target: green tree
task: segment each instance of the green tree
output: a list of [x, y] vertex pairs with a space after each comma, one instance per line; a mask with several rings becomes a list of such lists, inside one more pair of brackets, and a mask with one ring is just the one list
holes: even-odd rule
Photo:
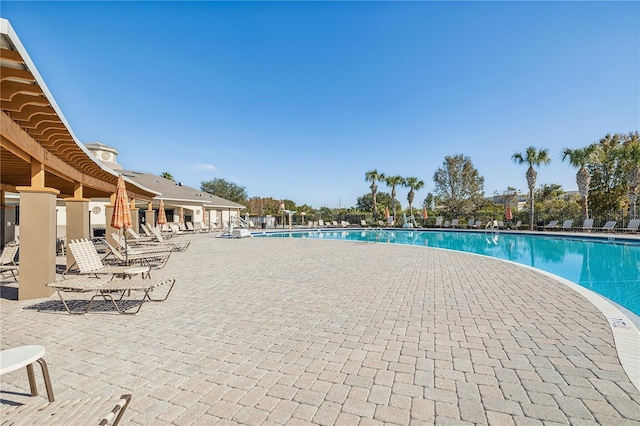
[[459, 153], [458, 155], [446, 156], [441, 168], [437, 169], [433, 176], [435, 187], [435, 191], [440, 201], [451, 214], [453, 218], [463, 215], [467, 215], [472, 213], [476, 210], [484, 196], [484, 179], [473, 165], [471, 159]]
[[[356, 208], [361, 211], [366, 212], [373, 211], [373, 196], [370, 192], [357, 198], [356, 204]], [[383, 212], [385, 207], [391, 207], [391, 194], [384, 192], [377, 192], [377, 200], [376, 209], [378, 209], [377, 214]], [[397, 203], [397, 206], [401, 209], [400, 203]]]
[[534, 191], [537, 175], [537, 171], [533, 168], [542, 165], [549, 164], [551, 160], [548, 149], [537, 149], [533, 146], [529, 146], [524, 153], [514, 153], [511, 158], [517, 164], [528, 164], [529, 167], [526, 173], [526, 177], [529, 190], [530, 203], [529, 214], [529, 229], [534, 230]]
[[203, 191], [220, 197], [240, 204], [247, 204], [247, 197], [248, 199], [246, 188], [235, 183], [229, 182], [221, 178], [216, 178], [211, 180], [201, 182], [201, 190]]
[[395, 222], [397, 213], [396, 206], [396, 197], [397, 193], [396, 190], [396, 186], [400, 186], [404, 185], [405, 181], [403, 177], [395, 175], [397, 176], [389, 176], [385, 177], [385, 183], [392, 189], [391, 193], [393, 213], [393, 218]]
[[636, 203], [639, 195], [640, 179], [640, 135], [638, 131], [632, 132], [625, 136], [622, 146], [616, 149], [626, 178], [629, 202], [629, 212], [632, 219], [636, 219]]
[[407, 200], [409, 204], [410, 215], [413, 216], [412, 208], [412, 204], [414, 200], [415, 195], [414, 191], [422, 189], [425, 185], [424, 181], [421, 180], [416, 177], [408, 177], [404, 179], [403, 187], [411, 188], [407, 196]]
[[622, 166], [622, 159], [620, 153], [620, 147], [625, 136], [622, 134], [608, 134], [595, 143], [596, 147], [593, 158], [587, 166], [587, 168], [591, 176], [590, 187], [590, 204], [593, 211], [601, 212], [621, 209], [624, 196], [626, 191], [625, 172]]
[[427, 208], [427, 210], [433, 210], [435, 209], [436, 201], [436, 197], [430, 192], [429, 192], [423, 201], [423, 202], [422, 206]]
[[576, 176], [576, 180], [581, 200], [582, 216], [584, 220], [588, 219], [588, 200], [589, 188], [591, 180], [591, 176], [586, 166], [593, 158], [596, 146], [592, 144], [586, 147], [577, 149], [565, 148], [562, 152], [562, 161], [568, 161], [570, 165], [578, 169]]
[[160, 177], [173, 181], [175, 181], [175, 179], [171, 173], [167, 172], [162, 172], [160, 175]]
[[370, 187], [373, 198], [373, 210], [374, 220], [377, 220], [377, 191], [378, 187], [375, 181], [383, 181], [385, 178], [384, 174], [379, 172], [375, 169], [372, 170], [365, 173], [365, 182], [372, 182]]

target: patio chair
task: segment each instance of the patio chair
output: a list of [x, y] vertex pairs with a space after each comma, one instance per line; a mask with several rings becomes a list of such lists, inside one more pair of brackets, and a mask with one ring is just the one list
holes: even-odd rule
[[564, 231], [571, 231], [572, 229], [573, 219], [568, 219], [563, 222], [561, 229]]
[[164, 267], [168, 261], [172, 252], [170, 250], [162, 249], [150, 249], [144, 252], [133, 250], [129, 251], [125, 256], [117, 249], [110, 244], [103, 238], [99, 238], [99, 242], [105, 246], [107, 251], [106, 255], [103, 257], [103, 261], [108, 260], [116, 263], [120, 265], [133, 264], [137, 264], [147, 266], [152, 269], [160, 269]]
[[87, 239], [81, 239], [77, 240], [73, 240], [68, 244], [68, 248], [76, 261], [66, 269], [62, 275], [64, 276], [70, 271], [76, 268], [79, 270], [79, 274], [88, 275], [94, 275], [97, 279], [100, 274], [112, 275], [112, 280], [117, 274], [122, 274], [128, 269], [132, 268], [129, 266], [120, 266], [104, 265], [93, 243]]
[[515, 229], [518, 230], [519, 230], [519, 229], [522, 225], [522, 221], [519, 220], [519, 222], [518, 220], [514, 226]]
[[640, 225], [640, 219], [631, 219], [625, 228], [621, 228], [620, 230], [624, 232], [638, 232]]
[[146, 237], [153, 237], [153, 236], [149, 230], [149, 227], [151, 227], [151, 225], [147, 226], [147, 224], [143, 223], [141, 223], [140, 226], [144, 233]]
[[504, 229], [506, 228], [504, 222], [501, 220], [497, 220], [497, 225], [498, 229]]
[[480, 224], [482, 224], [481, 220], [476, 220], [474, 226], [474, 228], [479, 229], [480, 229], [482, 225]]
[[473, 219], [469, 219], [467, 224], [467, 228], [474, 228], [475, 226], [475, 220]]
[[[136, 241], [126, 240], [115, 233], [112, 233], [112, 238], [117, 242], [121, 249], [123, 249], [129, 253], [136, 252], [141, 253], [163, 251], [175, 251], [184, 252], [188, 247], [191, 241], [183, 241], [182, 243], [169, 241], [162, 242], [154, 241]], [[133, 246], [129, 245], [131, 242]]]
[[547, 225], [543, 225], [542, 227], [543, 231], [545, 229], [557, 229], [559, 226], [558, 220], [551, 220]]
[[87, 425], [118, 425], [131, 400], [131, 394], [126, 394], [118, 396], [97, 397], [30, 404], [13, 406], [9, 405], [3, 405], [0, 411], [0, 418], [3, 424], [12, 425], [22, 424], [35, 425], [43, 424], [76, 425], [80, 424]]
[[2, 251], [0, 255], [0, 274], [4, 279], [4, 272], [11, 272], [14, 280], [18, 282], [16, 274], [19, 272], [19, 268], [15, 261], [15, 258], [19, 248], [19, 245], [13, 241], [6, 244]]
[[451, 227], [454, 228], [458, 228], [459, 226], [459, 219], [452, 219], [451, 223]]
[[[48, 283], [47, 286], [55, 289], [65, 308], [69, 314], [86, 314], [90, 309], [93, 303], [96, 298], [101, 298], [112, 303], [118, 313], [132, 315], [138, 313], [145, 302], [152, 301], [156, 302], [165, 301], [171, 292], [175, 283], [175, 279], [167, 279], [163, 281], [154, 281], [138, 277], [130, 279], [107, 280], [92, 278], [84, 276]], [[94, 294], [88, 302], [85, 310], [72, 310], [62, 294], [65, 293], [86, 293], [93, 292]], [[170, 286], [164, 298], [160, 298], [152, 299], [149, 293], [157, 287], [165, 285]], [[130, 295], [132, 291], [141, 291], [144, 293], [141, 299], [124, 299], [126, 295]], [[136, 305], [137, 309], [131, 311]], [[133, 307], [131, 302], [136, 302]]]
[[435, 226], [440, 227], [442, 227], [443, 223], [443, 218], [442, 216], [438, 216], [436, 219]]
[[143, 241], [151, 241], [155, 238], [153, 237], [143, 237], [141, 236], [131, 228], [126, 228], [126, 233], [130, 236], [132, 241], [142, 242]]
[[361, 222], [361, 226], [363, 227], [367, 227], [368, 226], [366, 220], [363, 219], [359, 222]]
[[578, 229], [584, 231], [589, 231], [593, 229], [593, 227], [594, 219], [586, 219], [581, 227], [575, 229]]
[[158, 243], [163, 244], [170, 246], [172, 251], [176, 251], [183, 252], [188, 248], [190, 244], [190, 240], [182, 241], [169, 241], [165, 240], [161, 233], [156, 229], [151, 230], [155, 237]]
[[607, 221], [604, 226], [603, 226], [600, 228], [594, 228], [595, 230], [603, 232], [614, 232], [615, 230], [615, 226], [617, 223], [617, 221], [612, 221]]
[[451, 224], [449, 220], [446, 220], [444, 223], [444, 227], [446, 228], [450, 228], [451, 226]]

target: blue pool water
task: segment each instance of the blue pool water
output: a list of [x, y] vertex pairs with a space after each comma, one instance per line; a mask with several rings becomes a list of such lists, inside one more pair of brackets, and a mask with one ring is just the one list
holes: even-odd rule
[[393, 230], [327, 230], [321, 231], [271, 233], [255, 236], [298, 238], [332, 239], [367, 242], [377, 242], [403, 244], [448, 249], [485, 255], [512, 261], [537, 268], [558, 275], [604, 296], [640, 316], [640, 242], [619, 242], [573, 237], [533, 236], [522, 234], [472, 232]]

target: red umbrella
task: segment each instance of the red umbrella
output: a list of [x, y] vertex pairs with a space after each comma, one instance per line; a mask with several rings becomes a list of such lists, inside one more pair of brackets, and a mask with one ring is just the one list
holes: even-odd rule
[[157, 221], [158, 225], [163, 225], [167, 223], [167, 221], [165, 209], [163, 200], [161, 198], [159, 208]]
[[428, 219], [428, 213], [426, 207], [425, 206], [422, 213], [422, 217], [424, 220]]
[[511, 209], [510, 204], [507, 204], [505, 213], [505, 217], [507, 221], [511, 221], [513, 218], [512, 210]]
[[[121, 174], [118, 178], [114, 204], [113, 214], [111, 222], [111, 227], [119, 230], [129, 228], [132, 226], [128, 197], [123, 176]], [[125, 259], [128, 264], [127, 253], [125, 249]], [[125, 242], [126, 247], [126, 233], [124, 234]]]
[[387, 219], [387, 222], [390, 216], [390, 214], [388, 206], [386, 206], [385, 209], [385, 219]]

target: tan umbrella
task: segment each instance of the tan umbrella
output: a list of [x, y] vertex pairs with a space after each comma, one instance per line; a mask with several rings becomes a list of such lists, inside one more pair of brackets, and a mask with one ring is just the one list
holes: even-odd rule
[[180, 210], [179, 222], [182, 223], [184, 222], [184, 209], [181, 205]]
[[425, 225], [425, 223], [428, 218], [428, 214], [426, 206], [425, 208], [424, 206], [422, 214], [423, 222], [423, 228]]
[[161, 198], [159, 208], [157, 221], [158, 225], [163, 225], [167, 223], [167, 221], [164, 203], [162, 199]]
[[507, 204], [506, 210], [505, 213], [505, 217], [507, 221], [511, 221], [513, 218], [512, 210], [511, 209], [510, 204]]
[[[129, 228], [132, 226], [128, 197], [123, 176], [121, 174], [118, 178], [114, 204], [113, 214], [111, 222], [111, 227], [119, 230]], [[125, 259], [128, 265], [128, 255], [125, 249]], [[126, 233], [124, 233], [125, 245], [126, 247]]]

